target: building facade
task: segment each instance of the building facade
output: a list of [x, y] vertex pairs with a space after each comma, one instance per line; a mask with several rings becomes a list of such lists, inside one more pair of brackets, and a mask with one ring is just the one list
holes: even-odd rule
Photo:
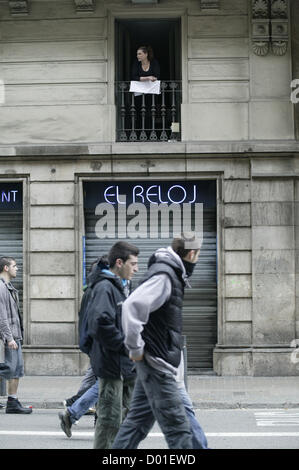
[[[21, 269], [17, 286], [20, 290], [25, 329], [24, 352], [26, 373], [33, 375], [83, 374], [89, 359], [78, 350], [78, 312], [83, 286], [92, 260], [106, 252], [116, 239], [129, 239], [141, 248], [139, 280], [153, 249], [168, 244], [174, 229], [203, 225], [203, 244], [199, 263], [186, 296], [184, 308], [184, 331], [187, 343], [189, 370], [226, 375], [299, 375], [299, 367], [294, 359], [294, 346], [299, 335], [299, 106], [299, 7], [297, 0], [30, 0], [18, 1], [0, 0], [0, 254], [15, 255]], [[129, 92], [130, 70], [137, 48], [144, 43], [151, 44], [161, 68], [161, 94], [143, 102]], [[137, 126], [138, 112], [142, 119]]]

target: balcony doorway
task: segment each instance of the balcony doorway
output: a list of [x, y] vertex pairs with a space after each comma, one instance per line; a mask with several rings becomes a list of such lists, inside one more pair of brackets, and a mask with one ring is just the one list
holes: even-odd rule
[[[115, 95], [117, 110], [116, 137], [117, 141], [166, 141], [170, 139], [180, 140], [180, 134], [181, 73], [181, 28], [180, 19], [123, 19], [116, 20], [115, 55]], [[160, 64], [161, 95], [144, 95], [136, 99], [133, 93], [129, 93], [132, 66], [136, 56], [137, 48], [144, 45], [151, 45], [155, 57]], [[175, 128], [171, 125], [176, 122]]]

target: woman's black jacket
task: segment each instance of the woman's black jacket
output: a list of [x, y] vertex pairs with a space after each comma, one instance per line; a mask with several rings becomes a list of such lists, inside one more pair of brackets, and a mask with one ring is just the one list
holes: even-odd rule
[[140, 62], [136, 59], [133, 64], [132, 66], [131, 75], [131, 80], [138, 81], [140, 80], [140, 77], [155, 76], [159, 81], [160, 77], [160, 67], [158, 62], [155, 58], [150, 62], [150, 66], [148, 71], [144, 71], [142, 68], [141, 62]]

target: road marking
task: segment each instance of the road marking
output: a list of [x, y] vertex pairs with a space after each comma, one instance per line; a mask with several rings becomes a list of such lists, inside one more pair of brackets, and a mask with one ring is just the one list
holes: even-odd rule
[[269, 412], [254, 412], [257, 426], [299, 426], [299, 412], [277, 411], [273, 411]]
[[206, 433], [204, 434], [208, 437], [299, 437], [299, 432], [222, 432], [224, 433], [219, 432], [221, 433]]
[[[7, 436], [11, 435], [26, 436], [65, 436], [65, 433], [61, 431], [62, 432], [50, 431], [10, 431], [0, 430], [0, 435], [5, 435]], [[74, 431], [73, 436], [84, 436], [89, 437], [94, 435], [94, 433], [92, 432], [75, 432]]]
[[[299, 437], [299, 432], [220, 432], [210, 433], [208, 432], [204, 434], [208, 437]], [[65, 436], [64, 432], [52, 431], [21, 431], [1, 430], [0, 435], [4, 435], [8, 436], [10, 435], [25, 436]], [[93, 437], [95, 432], [83, 432], [77, 431], [72, 433], [72, 437]], [[163, 433], [149, 433], [147, 437], [163, 437]]]

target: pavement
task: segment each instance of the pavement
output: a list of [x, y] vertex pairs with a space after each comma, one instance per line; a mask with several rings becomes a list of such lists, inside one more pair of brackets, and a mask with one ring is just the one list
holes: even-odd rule
[[[299, 408], [299, 376], [279, 377], [221, 376], [207, 375], [188, 375], [187, 382], [188, 392], [196, 409], [214, 409], [249, 408]], [[63, 400], [70, 397], [76, 393], [83, 377], [79, 376], [24, 376], [20, 381], [18, 397], [23, 405], [31, 405], [35, 408], [43, 408], [54, 409], [63, 408]], [[6, 404], [6, 397], [0, 395], [0, 403]]]

